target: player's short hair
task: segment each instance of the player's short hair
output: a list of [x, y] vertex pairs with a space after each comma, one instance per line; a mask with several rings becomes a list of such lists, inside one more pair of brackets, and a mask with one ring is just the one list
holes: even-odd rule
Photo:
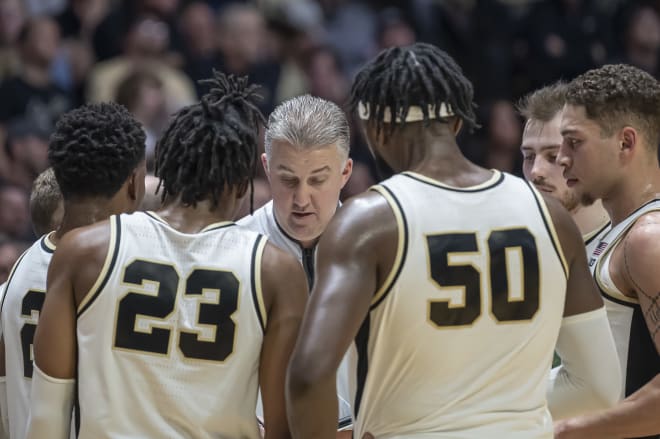
[[29, 203], [31, 219], [34, 231], [38, 237], [53, 230], [58, 227], [54, 214], [63, 200], [54, 172], [52, 168], [48, 168], [37, 177], [33, 183], [31, 191]]
[[569, 83], [566, 95], [566, 102], [571, 105], [584, 106], [587, 117], [599, 124], [603, 136], [610, 136], [616, 131], [627, 125], [631, 126], [639, 130], [648, 143], [649, 148], [656, 151], [660, 137], [660, 83], [651, 75], [636, 67], [624, 64], [610, 64], [589, 71], [577, 77]]
[[64, 199], [91, 197], [113, 197], [145, 156], [145, 134], [139, 122], [122, 106], [112, 102], [87, 104], [65, 113], [57, 123], [49, 143], [48, 156]]
[[345, 113], [335, 104], [326, 100], [308, 95], [302, 95], [288, 100], [278, 105], [270, 115], [268, 121], [268, 127], [265, 132], [265, 150], [267, 158], [271, 159], [272, 145], [273, 140], [283, 140], [300, 149], [312, 148], [335, 144], [346, 159], [350, 151], [350, 129]]
[[[427, 124], [433, 119], [442, 120], [447, 118], [441, 115], [442, 108], [450, 108], [453, 115], [462, 119], [465, 126], [469, 131], [479, 127], [474, 111], [476, 107], [473, 101], [473, 87], [458, 65], [447, 53], [433, 45], [425, 43], [417, 43], [406, 47], [395, 47], [383, 50], [376, 58], [365, 65], [357, 75], [352, 85], [350, 105], [354, 111], [361, 104], [369, 107], [369, 121], [375, 123], [377, 132], [383, 128], [386, 116], [385, 112], [389, 109], [392, 122], [387, 124], [390, 130], [405, 126], [408, 113], [412, 106], [420, 107], [423, 115], [422, 121]], [[434, 109], [435, 114], [429, 114], [429, 109]]]
[[566, 101], [566, 97], [567, 85], [562, 80], [555, 83], [536, 90], [526, 95], [517, 103], [516, 108], [519, 113], [527, 120], [534, 120], [545, 123], [551, 121], [563, 107]]
[[158, 189], [162, 189], [162, 200], [179, 197], [184, 205], [195, 206], [197, 202], [210, 199], [213, 207], [217, 206], [224, 191], [236, 188], [242, 194], [249, 184], [251, 188], [258, 156], [258, 141], [259, 123], [265, 123], [265, 119], [256, 105], [258, 97], [256, 85], [249, 85], [246, 77], [227, 76], [222, 72], [214, 71], [214, 77], [200, 82], [211, 86], [210, 91], [204, 95], [198, 103], [185, 107], [176, 114], [156, 147], [156, 176], [160, 178]]

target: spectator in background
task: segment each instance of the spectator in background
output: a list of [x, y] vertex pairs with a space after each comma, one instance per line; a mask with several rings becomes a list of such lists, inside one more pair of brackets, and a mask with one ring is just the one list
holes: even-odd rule
[[660, 51], [660, 18], [657, 11], [648, 6], [636, 6], [630, 14], [625, 32], [623, 34], [623, 52], [620, 59], [616, 61], [633, 65], [644, 70], [652, 75], [657, 79], [660, 75], [659, 61]]
[[465, 139], [464, 154], [483, 167], [508, 172], [522, 177], [522, 161], [519, 149], [522, 133], [522, 124], [511, 101], [500, 99], [482, 107], [483, 115], [480, 119], [485, 120], [485, 125], [476, 137]]
[[198, 95], [203, 94], [203, 87], [197, 81], [209, 77], [216, 66], [217, 49], [216, 32], [215, 28], [216, 22], [216, 15], [206, 1], [193, 1], [185, 6], [180, 15], [178, 26], [183, 42], [184, 72], [193, 80]]
[[260, 93], [263, 97], [260, 107], [264, 113], [270, 113], [280, 98], [277, 94], [278, 82], [281, 77], [281, 66], [273, 58], [273, 54], [268, 52], [266, 21], [261, 11], [250, 4], [232, 3], [220, 11], [216, 28], [216, 41], [218, 50], [216, 63], [216, 67], [225, 72], [231, 74], [249, 76], [251, 81], [262, 86]]
[[168, 120], [165, 91], [161, 80], [153, 71], [145, 69], [137, 69], [132, 72], [119, 84], [115, 98], [116, 102], [126, 107], [142, 125], [146, 135], [146, 157], [148, 170], [153, 170], [153, 162], [156, 142], [164, 131]]
[[193, 84], [188, 77], [179, 70], [171, 67], [167, 63], [164, 58], [169, 44], [169, 31], [167, 25], [163, 22], [153, 18], [145, 16], [136, 19], [130, 27], [125, 39], [124, 51], [122, 55], [95, 65], [89, 75], [86, 95], [88, 100], [94, 102], [110, 101], [115, 97], [119, 85], [133, 70], [138, 68], [151, 70], [161, 81], [166, 94], [167, 112], [171, 114], [186, 105], [192, 104], [196, 96]]
[[390, 47], [401, 47], [414, 44], [416, 40], [416, 35], [414, 30], [405, 18], [400, 10], [393, 8], [387, 8], [380, 13], [378, 17], [377, 28], [377, 35], [378, 51]]
[[30, 222], [27, 191], [22, 188], [12, 185], [5, 184], [0, 186], [0, 206], [3, 206], [0, 210], [0, 238], [15, 240], [32, 240], [34, 237], [30, 228]]
[[25, 242], [8, 240], [0, 237], [0, 284], [3, 284], [7, 279], [15, 262], [16, 262], [22, 253], [26, 250], [29, 245]]
[[310, 94], [333, 102], [341, 106], [345, 103], [348, 95], [348, 82], [341, 69], [338, 55], [328, 46], [320, 46], [309, 51], [306, 55], [307, 58], [305, 72], [308, 77]]
[[70, 109], [72, 104], [70, 96], [54, 84], [50, 75], [50, 68], [60, 46], [60, 36], [58, 27], [53, 19], [46, 17], [31, 18], [21, 30], [18, 40], [21, 66], [20, 73], [0, 83], [0, 122], [5, 122], [13, 118], [25, 116], [31, 118], [50, 131], [61, 114]]
[[8, 182], [21, 187], [27, 192], [30, 188], [33, 181], [39, 173], [46, 169], [48, 165], [47, 153], [48, 139], [50, 132], [50, 125], [26, 116], [14, 119], [7, 125], [7, 137], [4, 145], [0, 162], [0, 177]]
[[4, 0], [0, 2], [0, 81], [19, 73], [19, 55], [15, 46], [20, 32], [25, 23], [26, 15], [21, 0]]
[[606, 61], [608, 55], [607, 48], [611, 41], [609, 19], [597, 8], [595, 0], [555, 0], [535, 3], [526, 21], [527, 28], [526, 35], [531, 42], [528, 76], [532, 79], [531, 87], [537, 88], [561, 78], [572, 78], [589, 69]]
[[181, 44], [176, 22], [176, 18], [180, 3], [180, 0], [119, 0], [113, 2], [115, 7], [104, 17], [95, 29], [92, 39], [95, 54], [99, 60], [104, 61], [119, 56], [125, 51], [123, 41], [133, 23], [141, 17], [150, 17], [164, 24], [169, 36], [164, 52], [168, 55], [168, 61], [172, 62], [174, 66], [179, 67], [183, 60], [178, 56]]

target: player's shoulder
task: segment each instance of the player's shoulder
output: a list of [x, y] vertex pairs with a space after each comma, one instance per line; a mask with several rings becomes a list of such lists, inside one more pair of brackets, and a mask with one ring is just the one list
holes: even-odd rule
[[113, 233], [112, 221], [116, 222], [116, 217], [113, 216], [109, 218], [93, 224], [80, 227], [68, 231], [61, 237], [57, 247], [56, 255], [66, 255], [67, 258], [77, 259], [78, 258], [82, 259], [101, 251], [106, 252]]
[[625, 238], [624, 248], [627, 257], [633, 257], [636, 261], [649, 260], [657, 261], [657, 257], [660, 257], [660, 246], [656, 245], [660, 237], [660, 211], [652, 211], [643, 215], [632, 225]]

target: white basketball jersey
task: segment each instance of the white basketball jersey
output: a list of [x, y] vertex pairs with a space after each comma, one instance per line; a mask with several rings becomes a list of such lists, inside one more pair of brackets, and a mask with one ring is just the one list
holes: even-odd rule
[[122, 438], [260, 438], [255, 411], [258, 385], [258, 368], [266, 316], [261, 290], [261, 258], [267, 238], [229, 222], [210, 225], [197, 234], [180, 233], [151, 212], [111, 216], [111, 239], [107, 258], [99, 278], [79, 307], [77, 328], [79, 367], [78, 386], [81, 420], [79, 437], [83, 439]]
[[653, 200], [635, 211], [601, 237], [591, 254], [589, 261], [590, 266], [603, 297], [619, 358], [624, 382], [622, 397], [628, 396], [636, 391], [660, 373], [660, 358], [650, 334], [641, 308], [637, 299], [625, 295], [619, 290], [611, 279], [609, 266], [613, 251], [622, 241], [630, 229], [640, 217], [647, 213], [660, 210], [660, 200]]
[[7, 393], [10, 438], [24, 438], [30, 405], [30, 396], [33, 368], [33, 340], [40, 312], [44, 302], [48, 267], [55, 247], [45, 234], [29, 248], [16, 263], [8, 280], [1, 313], [2, 330], [5, 346], [6, 387]]
[[611, 223], [608, 221], [607, 223], [589, 233], [583, 235], [583, 238], [585, 245], [586, 254], [588, 259], [595, 249], [599, 243], [602, 238], [610, 231], [611, 227]]
[[[311, 291], [314, 280], [314, 263], [316, 247], [308, 248], [303, 248], [299, 242], [287, 234], [277, 222], [273, 208], [273, 201], [271, 200], [252, 214], [240, 219], [237, 223], [242, 226], [267, 236], [270, 242], [298, 259], [302, 265], [307, 277], [309, 287]], [[351, 346], [344, 357], [337, 372], [338, 419], [338, 427], [343, 428], [350, 424], [352, 412], [350, 402], [354, 397], [354, 383], [351, 379], [351, 364], [355, 355], [355, 348]], [[257, 412], [258, 416], [263, 420], [263, 410], [261, 406], [261, 399]]]
[[566, 263], [545, 204], [538, 192], [522, 179], [495, 171], [493, 177], [483, 184], [467, 188], [455, 188], [412, 172], [397, 175], [374, 187], [390, 204], [399, 225], [399, 245], [394, 267], [382, 288], [375, 294], [370, 311], [356, 338], [358, 352], [355, 438], [368, 432], [379, 438], [552, 438], [552, 422], [546, 403], [547, 377], [563, 314], [567, 273]]

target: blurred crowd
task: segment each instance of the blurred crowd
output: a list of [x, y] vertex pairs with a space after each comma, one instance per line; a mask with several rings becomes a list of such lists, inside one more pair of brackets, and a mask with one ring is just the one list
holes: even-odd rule
[[[125, 105], [143, 125], [147, 135], [147, 157], [151, 171], [155, 144], [174, 111], [196, 100], [205, 87], [199, 80], [210, 76], [213, 68], [248, 77], [262, 86], [262, 109], [267, 116], [278, 102], [306, 92], [345, 105], [355, 70], [382, 48], [421, 41], [432, 42], [452, 54], [474, 83], [481, 129], [474, 133], [463, 133], [459, 140], [467, 156], [483, 166], [520, 174], [522, 124], [514, 103], [527, 92], [561, 78], [570, 79], [592, 67], [612, 62], [632, 63], [658, 77], [660, 70], [660, 1], [623, 0], [141, 0], [0, 0], [0, 221], [0, 283], [4, 281], [14, 261], [35, 238], [29, 219], [29, 192], [34, 178], [47, 167], [47, 142], [59, 115], [85, 102], [113, 100]], [[352, 155], [356, 164], [344, 197], [363, 191], [375, 181], [374, 167], [359, 131], [352, 134]], [[268, 185], [262, 174], [255, 182], [255, 208], [270, 198]]]

